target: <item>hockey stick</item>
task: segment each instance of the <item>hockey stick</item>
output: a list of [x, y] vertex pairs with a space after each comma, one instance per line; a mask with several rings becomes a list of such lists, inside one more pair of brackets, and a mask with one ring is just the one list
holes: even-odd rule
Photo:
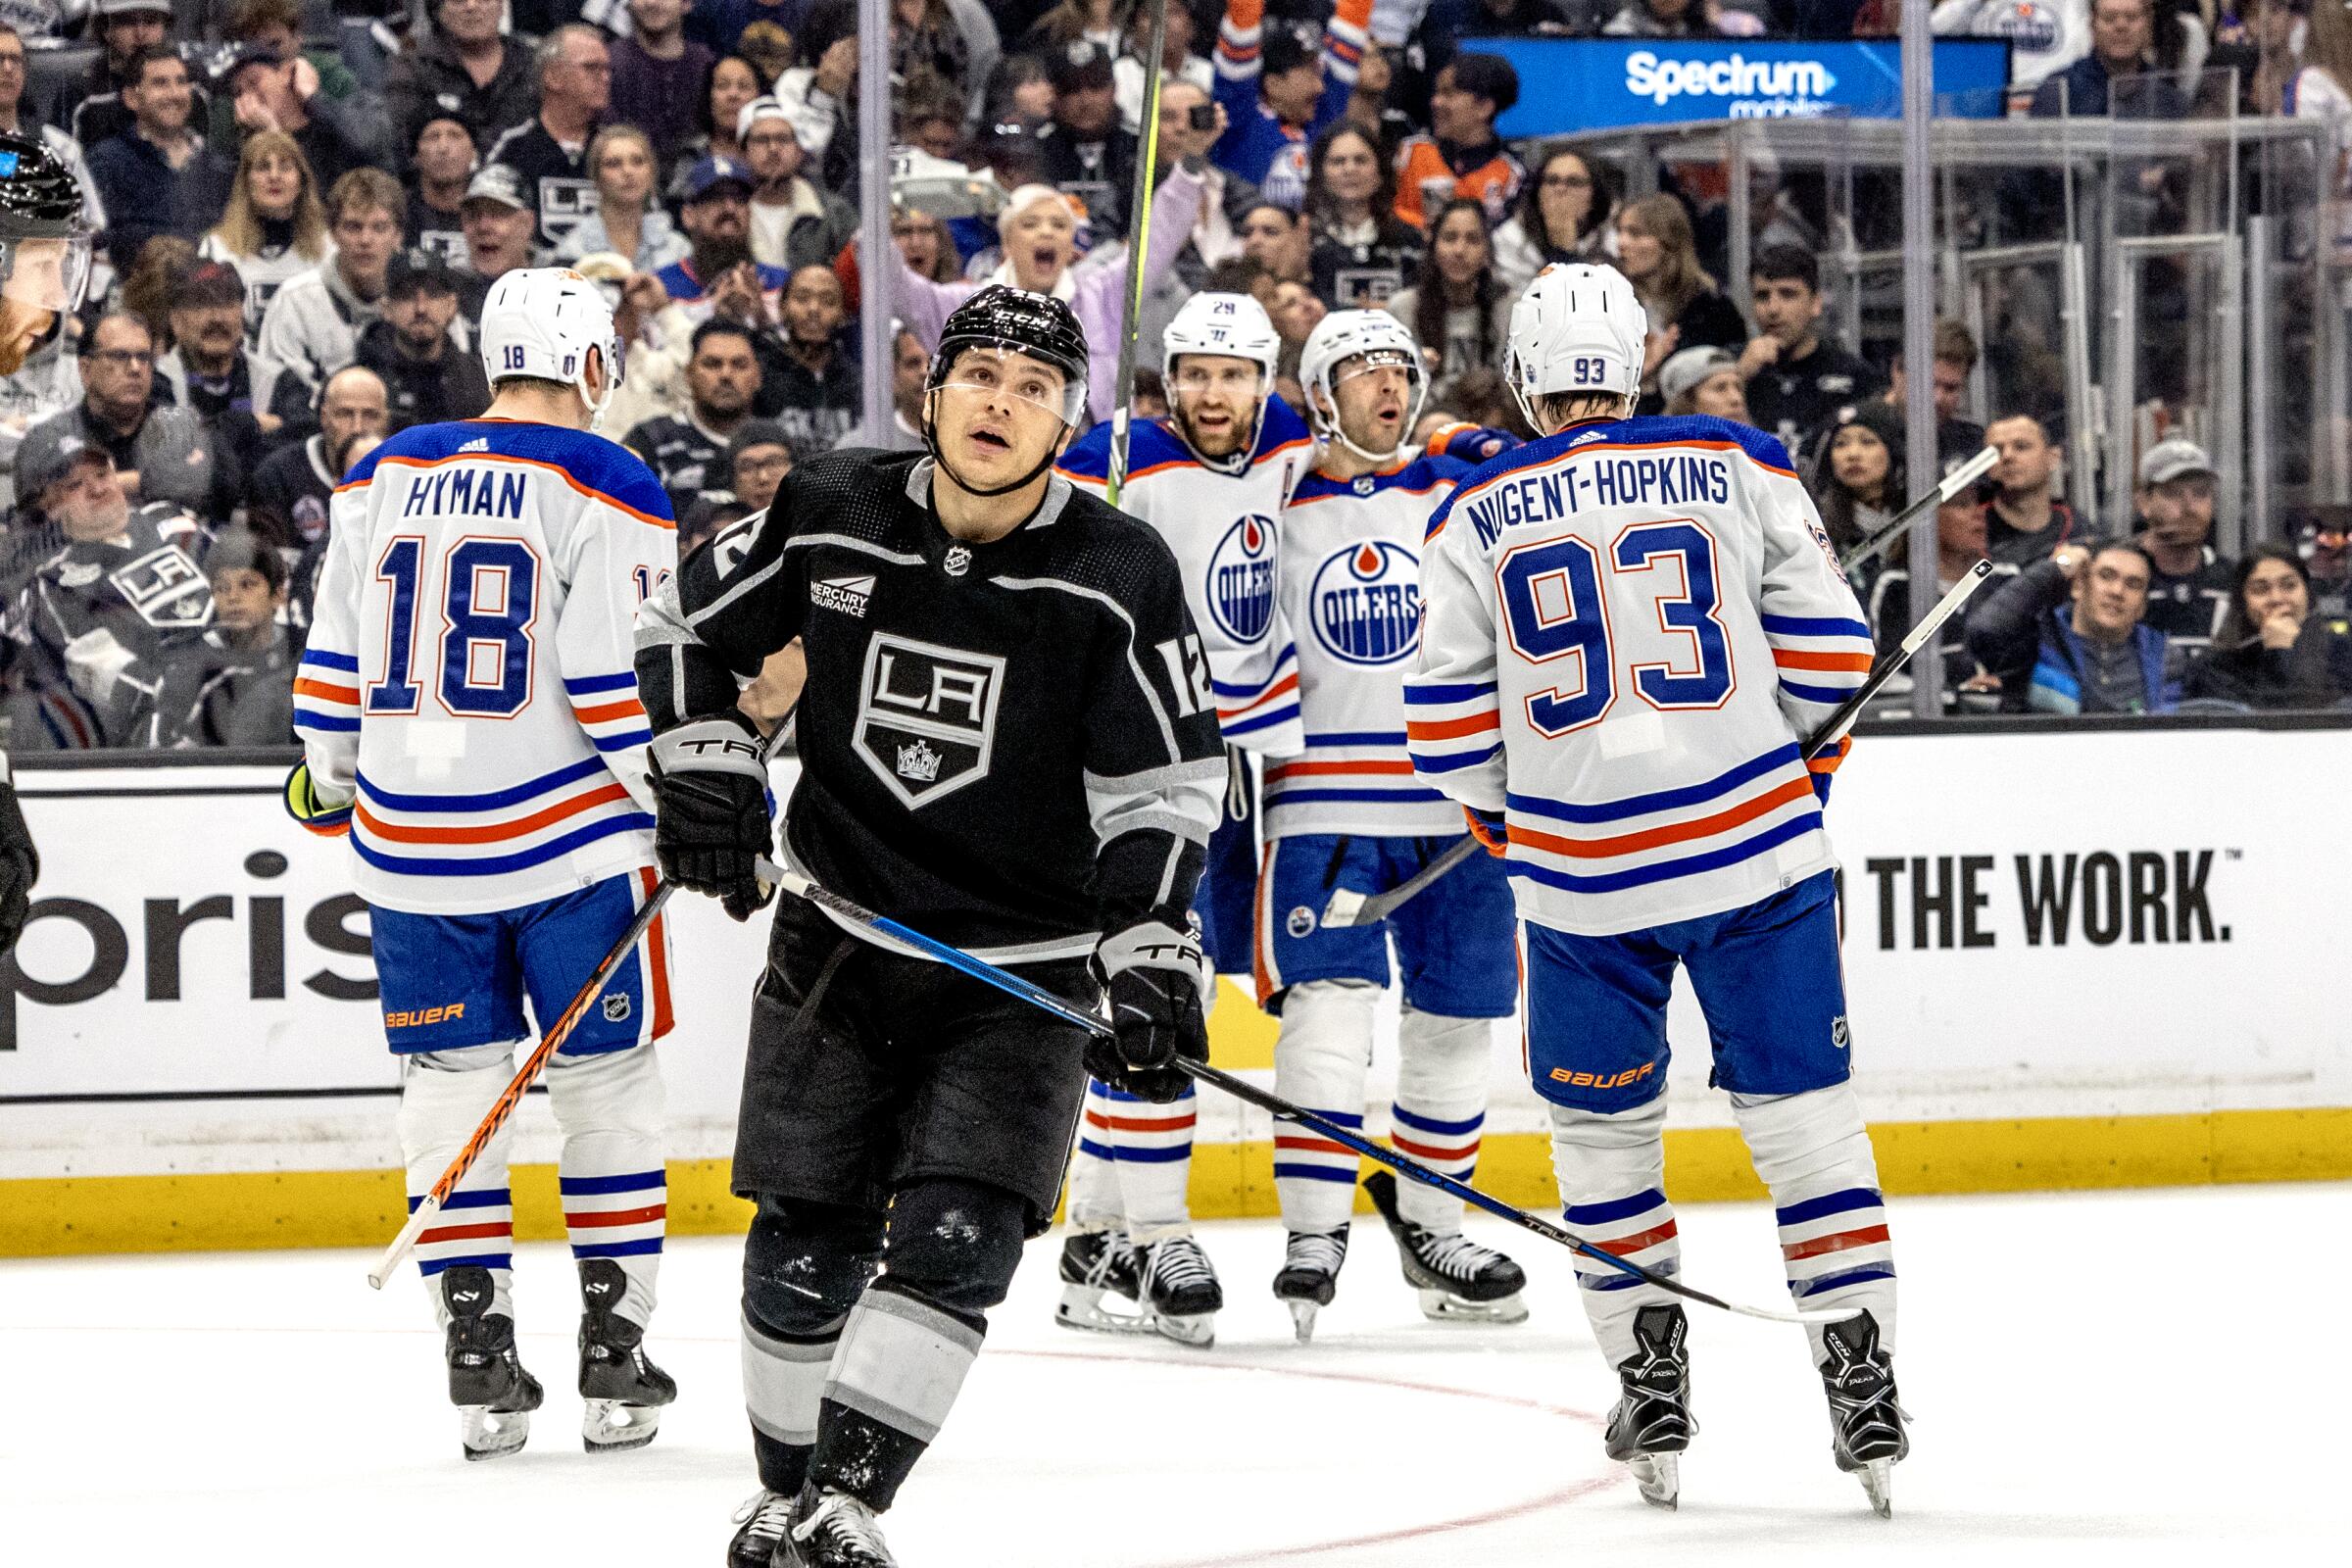
[[[1905, 637], [1901, 646], [1878, 662], [1863, 685], [1839, 705], [1801, 749], [1800, 758], [1807, 761], [1832, 743], [1836, 736], [1985, 580], [1991, 564], [1982, 561], [1939, 603], [1925, 621]], [[1476, 839], [1467, 837], [1397, 887], [1374, 896], [1346, 889], [1334, 889], [1319, 921], [1324, 928], [1344, 928], [1373, 924], [1388, 917], [1396, 909], [1483, 849]]]
[[1947, 503], [1991, 468], [2001, 457], [1998, 449], [1988, 445], [1943, 478], [1929, 492], [1913, 501], [1886, 524], [1846, 553], [1839, 561], [1840, 569], [1849, 573], [1857, 566], [1877, 557], [1893, 543], [1923, 511]]
[[527, 1057], [477, 1129], [407, 1221], [368, 1277], [369, 1285], [379, 1291], [509, 1118], [553, 1055], [602, 993], [607, 983], [655, 922], [675, 887], [665, 878], [658, 883], [625, 932], [602, 959], [580, 991]]
[[1143, 141], [1131, 193], [1132, 205], [1129, 226], [1128, 279], [1116, 375], [1111, 449], [1107, 471], [1106, 500], [1114, 509], [1119, 504], [1128, 467], [1134, 380], [1147, 245], [1151, 236], [1150, 209], [1153, 192], [1168, 0], [1152, 0], [1152, 16], [1148, 52], [1144, 61], [1145, 94], [1142, 115]]
[[[1174, 1065], [1198, 1081], [1210, 1084], [1283, 1121], [1298, 1123], [1407, 1178], [1423, 1183], [1627, 1275], [1683, 1298], [1748, 1317], [1779, 1323], [1827, 1324], [1851, 1318], [1851, 1310], [1777, 1310], [1733, 1303], [1620, 1257], [1564, 1230], [1385, 1146], [1376, 1144], [1328, 1119], [1212, 1066], [1179, 1057]], [[760, 877], [852, 924], [859, 925], [1036, 1006], [1066, 1023], [1102, 1039], [1116, 1038], [1109, 1021], [1012, 973], [852, 903], [794, 870], [761, 861]]]

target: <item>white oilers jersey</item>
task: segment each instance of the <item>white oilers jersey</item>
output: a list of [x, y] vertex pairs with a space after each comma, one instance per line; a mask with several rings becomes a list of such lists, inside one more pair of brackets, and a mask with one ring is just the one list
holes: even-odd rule
[[355, 889], [371, 904], [417, 913], [464, 913], [518, 908], [653, 863], [654, 802], [647, 771], [648, 721], [637, 695], [632, 643], [637, 605], [675, 569], [675, 531], [664, 491], [637, 456], [596, 435], [542, 424], [480, 420], [413, 427], [388, 439], [354, 467], [332, 498], [330, 542], [310, 641], [295, 688], [295, 724], [318, 779], [358, 793], [349, 840], [357, 858]]
[[1410, 755], [1419, 775], [1462, 803], [1507, 816], [1510, 873], [1523, 918], [1574, 934], [1611, 935], [1730, 910], [1758, 901], [1835, 863], [1800, 743], [1868, 676], [1874, 642], [1780, 441], [1724, 419], [1679, 416], [1582, 425], [1479, 466], [1437, 513], [1423, 559], [1422, 651], [1405, 688]]
[[[1280, 396], [1269, 396], [1262, 427], [1247, 470], [1234, 476], [1205, 467], [1164, 418], [1140, 421], [1131, 426], [1129, 470], [1119, 501], [1120, 510], [1155, 528], [1175, 555], [1186, 584], [1188, 606], [1206, 654], [1222, 733], [1228, 744], [1268, 756], [1287, 756], [1301, 749], [1297, 650], [1276, 591], [1282, 561], [1282, 518], [1290, 494], [1313, 460], [1313, 442], [1302, 420]], [[1057, 470], [1095, 495], [1106, 495], [1111, 426], [1100, 422], [1063, 455]]]
[[1472, 467], [1455, 459], [1411, 453], [1386, 471], [1344, 481], [1313, 471], [1301, 480], [1283, 518], [1285, 552], [1279, 601], [1296, 638], [1304, 746], [1299, 756], [1267, 762], [1264, 793], [1267, 837], [1343, 833], [1401, 837], [1457, 836], [1465, 829], [1459, 807], [1415, 773], [1407, 751], [1402, 680], [1415, 669], [1421, 636], [1420, 558], [1431, 515]]

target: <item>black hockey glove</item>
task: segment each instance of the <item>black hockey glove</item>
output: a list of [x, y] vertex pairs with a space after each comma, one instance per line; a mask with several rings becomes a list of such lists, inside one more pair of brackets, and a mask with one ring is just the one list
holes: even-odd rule
[[29, 914], [29, 892], [39, 873], [39, 859], [12, 784], [0, 780], [0, 956], [13, 951]]
[[684, 723], [655, 737], [649, 752], [658, 804], [656, 852], [662, 873], [683, 888], [716, 897], [729, 916], [740, 922], [768, 902], [773, 892], [757, 877], [757, 861], [771, 850], [771, 828], [762, 744], [748, 720], [736, 713]]
[[1158, 919], [1145, 919], [1105, 935], [1097, 947], [1093, 965], [1108, 992], [1116, 1041], [1096, 1037], [1087, 1050], [1087, 1067], [1096, 1078], [1152, 1102], [1165, 1103], [1177, 1100], [1191, 1079], [1174, 1064], [1179, 1057], [1205, 1062], [1209, 1054], [1204, 1015], [1214, 976], [1196, 932], [1176, 929]]

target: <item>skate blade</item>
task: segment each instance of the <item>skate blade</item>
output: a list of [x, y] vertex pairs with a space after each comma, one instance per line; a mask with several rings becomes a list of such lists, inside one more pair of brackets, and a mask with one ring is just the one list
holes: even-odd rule
[[657, 1435], [661, 1417], [660, 1407], [630, 1403], [615, 1399], [591, 1398], [584, 1403], [581, 1433], [584, 1449], [592, 1453], [625, 1451], [648, 1446]]
[[1146, 1313], [1115, 1311], [1102, 1304], [1108, 1292], [1102, 1289], [1080, 1285], [1065, 1285], [1055, 1311], [1055, 1323], [1074, 1330], [1133, 1335], [1154, 1332]]
[[1876, 1514], [1883, 1519], [1891, 1517], [1891, 1472], [1893, 1461], [1890, 1457], [1866, 1461], [1856, 1473]]
[[1177, 1315], [1152, 1312], [1148, 1316], [1152, 1331], [1174, 1342], [1197, 1348], [1208, 1348], [1214, 1344], [1215, 1314]]
[[497, 1412], [486, 1406], [462, 1406], [462, 1445], [466, 1461], [478, 1461], [505, 1456], [520, 1449], [528, 1439], [529, 1415], [528, 1411]]
[[1424, 1288], [1417, 1291], [1421, 1311], [1432, 1321], [1460, 1323], [1516, 1324], [1526, 1321], [1531, 1314], [1522, 1293], [1491, 1301], [1473, 1301], [1442, 1290]]
[[1298, 1344], [1310, 1343], [1312, 1339], [1319, 1303], [1304, 1299], [1290, 1299], [1286, 1302], [1293, 1320], [1296, 1339]]
[[1679, 1452], [1636, 1454], [1627, 1461], [1644, 1502], [1671, 1511], [1679, 1511]]

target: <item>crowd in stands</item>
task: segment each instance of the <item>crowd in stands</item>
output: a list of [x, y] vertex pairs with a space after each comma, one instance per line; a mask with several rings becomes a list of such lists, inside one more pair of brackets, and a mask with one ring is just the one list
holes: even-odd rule
[[[992, 278], [1067, 298], [1094, 344], [1089, 417], [1114, 406], [1151, 8], [1131, 0], [889, 0], [893, 143], [891, 415], [865, 428], [858, 342], [859, 34], [855, 0], [12, 0], [0, 19], [0, 130], [41, 138], [80, 169], [104, 262], [87, 302], [0, 385], [0, 649], [11, 749], [279, 744], [337, 479], [370, 445], [411, 424], [477, 416], [490, 396], [470, 332], [488, 283], [512, 268], [561, 261], [606, 284], [626, 345], [626, 375], [603, 427], [643, 456], [672, 497], [684, 550], [766, 503], [791, 465], [839, 445], [918, 446], [923, 368], [949, 311]], [[1782, 440], [1841, 550], [1870, 535], [1936, 476], [1904, 471], [1903, 367], [1831, 330], [1818, 226], [1775, 198], [1759, 204], [1746, 277], [1730, 277], [1724, 192], [1677, 168], [1638, 198], [1587, 152], [1497, 135], [1522, 83], [1480, 36], [1843, 37], [1891, 33], [1892, 0], [1170, 0], [1145, 253], [1138, 408], [1159, 410], [1159, 333], [1194, 291], [1246, 290], [1264, 302], [1290, 351], [1278, 390], [1297, 403], [1296, 353], [1327, 310], [1385, 307], [1414, 329], [1433, 391], [1418, 437], [1475, 461], [1527, 435], [1499, 372], [1512, 301], [1544, 265], [1607, 260], [1636, 285], [1654, 327], [1640, 412], [1740, 419]], [[1991, 443], [1999, 465], [1936, 515], [1938, 582], [1989, 556], [1998, 574], [1943, 644], [1946, 710], [2081, 713], [2331, 707], [2352, 696], [2347, 509], [2304, 509], [2291, 544], [2216, 554], [2214, 462], [2178, 434], [2137, 453], [2132, 516], [2079, 517], [2062, 497], [2066, 441], [2044, 408], [1960, 413], [1981, 347], [1957, 321], [1936, 322], [1932, 371], [1944, 467]], [[2200, 72], [2231, 65], [2244, 112], [2352, 120], [2352, 9], [2303, 0], [1941, 0], [1936, 28], [2010, 38], [2013, 113], [2188, 114]], [[1883, 647], [1909, 630], [1914, 562], [1901, 544], [1855, 573]], [[33, 91], [35, 56], [88, 61]]]

